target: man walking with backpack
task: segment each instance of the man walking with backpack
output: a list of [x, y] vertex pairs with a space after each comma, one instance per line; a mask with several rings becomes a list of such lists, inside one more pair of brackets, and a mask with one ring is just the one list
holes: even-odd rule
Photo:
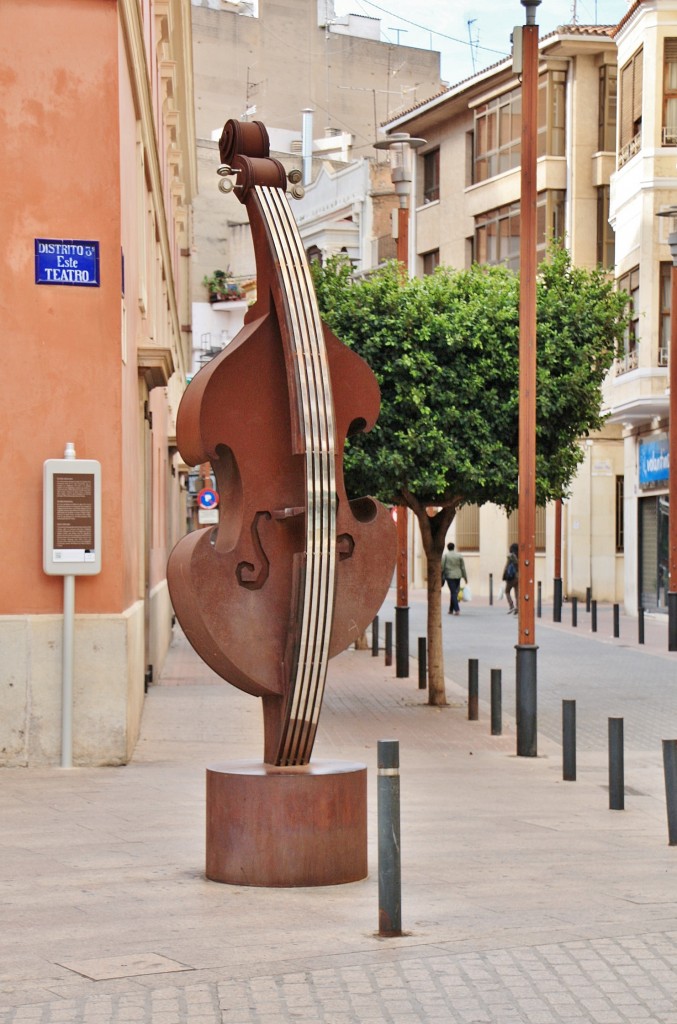
[[518, 572], [519, 568], [518, 557], [518, 546], [516, 542], [510, 545], [508, 556], [502, 578], [505, 583], [505, 594], [509, 605], [508, 614], [517, 614], [518, 586]]

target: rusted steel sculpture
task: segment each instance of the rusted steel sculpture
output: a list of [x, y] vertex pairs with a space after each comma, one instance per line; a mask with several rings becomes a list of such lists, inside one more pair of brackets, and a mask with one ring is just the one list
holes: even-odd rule
[[283, 165], [269, 157], [268, 136], [264, 124], [227, 121], [220, 141], [221, 173], [248, 210], [257, 261], [257, 299], [236, 339], [191, 380], [180, 406], [177, 425], [179, 450], [189, 465], [211, 462], [220, 495], [221, 518], [218, 527], [195, 531], [181, 540], [169, 557], [168, 580], [175, 611], [189, 641], [206, 663], [227, 681], [262, 699], [264, 722], [264, 763], [273, 766], [304, 766], [310, 761], [322, 702], [328, 659], [348, 647], [371, 621], [387, 593], [395, 561], [395, 527], [387, 510], [371, 498], [348, 501], [341, 471], [345, 436], [374, 426], [381, 402], [377, 381], [366, 363], [337, 339], [321, 321], [305, 254], [286, 196], [288, 181]]

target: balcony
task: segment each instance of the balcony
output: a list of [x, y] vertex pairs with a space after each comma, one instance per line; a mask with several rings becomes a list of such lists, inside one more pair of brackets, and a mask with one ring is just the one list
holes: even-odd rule
[[677, 126], [662, 127], [662, 136], [661, 140], [662, 146], [668, 147], [677, 146]]
[[641, 147], [641, 132], [638, 132], [627, 144], [620, 149], [618, 159], [618, 166], [619, 168], [629, 161], [632, 157], [638, 153]]
[[614, 362], [614, 373], [616, 377], [638, 368], [638, 349], [635, 348], [617, 357]]

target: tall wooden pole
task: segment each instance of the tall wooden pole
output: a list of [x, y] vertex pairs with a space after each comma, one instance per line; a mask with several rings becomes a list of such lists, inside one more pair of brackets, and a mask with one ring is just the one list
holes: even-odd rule
[[538, 52], [538, 26], [532, 23], [535, 4], [522, 1], [528, 12], [528, 20], [522, 31], [522, 133], [521, 137], [520, 274], [519, 407], [518, 509], [519, 513], [519, 622], [516, 667], [517, 709], [517, 755], [522, 756], [537, 756], [536, 701], [535, 570], [536, 468], [536, 284], [537, 204]]
[[668, 596], [668, 651], [677, 651], [677, 256], [677, 232], [671, 232], [668, 239], [673, 257], [671, 273], [671, 327], [669, 361], [670, 398], [669, 417], [669, 441], [670, 461], [669, 484], [669, 523], [668, 536], [669, 548], [668, 567], [669, 571]]
[[554, 550], [554, 574], [553, 605], [553, 622], [561, 622], [562, 594], [562, 571], [561, 567], [562, 557], [562, 498], [556, 500], [555, 505], [555, 527]]
[[[405, 504], [397, 507], [397, 551], [396, 574], [397, 597], [396, 610], [396, 678], [407, 678], [409, 674], [409, 636], [408, 607], [408, 510]], [[407, 196], [400, 196], [398, 215], [397, 258], [402, 267], [404, 274], [408, 274], [409, 260], [408, 238], [409, 234], [409, 201]]]

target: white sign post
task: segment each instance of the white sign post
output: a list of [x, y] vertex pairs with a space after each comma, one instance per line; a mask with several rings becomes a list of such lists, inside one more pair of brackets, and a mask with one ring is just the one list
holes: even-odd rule
[[64, 599], [62, 665], [62, 746], [61, 767], [72, 767], [73, 667], [75, 600], [75, 575], [97, 575], [101, 570], [101, 464], [94, 460], [77, 460], [74, 445], [67, 442], [63, 459], [45, 460], [43, 467], [43, 569], [46, 574], [64, 576]]

